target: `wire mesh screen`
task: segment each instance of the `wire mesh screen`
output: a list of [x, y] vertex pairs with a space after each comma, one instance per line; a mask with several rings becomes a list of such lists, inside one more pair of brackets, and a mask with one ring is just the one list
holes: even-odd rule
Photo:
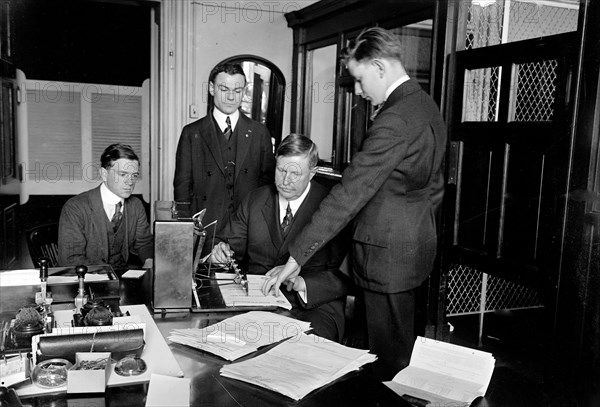
[[487, 122], [495, 122], [498, 120], [499, 82], [501, 67], [488, 67], [479, 69], [469, 70], [465, 71], [465, 80], [463, 100], [464, 100], [463, 113], [462, 121]]
[[[467, 6], [465, 38], [457, 41], [464, 41], [465, 50], [553, 35], [577, 30], [579, 7], [579, 0], [543, 1], [514, 1], [492, 0], [471, 2]], [[462, 44], [458, 44], [458, 49], [462, 49]]]
[[551, 121], [553, 117], [556, 86], [556, 71], [558, 63], [556, 60], [546, 60], [532, 63], [520, 64], [515, 65], [515, 83], [513, 89], [516, 89], [516, 96], [512, 102], [514, 105], [513, 114], [511, 120], [522, 122], [545, 121]]
[[516, 284], [508, 280], [493, 276], [488, 276], [487, 280], [486, 301], [485, 307], [486, 311], [490, 311], [504, 309], [517, 309], [539, 307], [543, 305], [537, 292], [521, 285]]
[[563, 2], [559, 3], [522, 1], [512, 1], [510, 5], [508, 37], [507, 42], [511, 42], [558, 34], [577, 30], [578, 11], [579, 6], [577, 1]]
[[446, 315], [458, 315], [476, 313], [480, 311], [482, 288], [482, 274], [478, 271], [468, 267], [460, 265], [454, 265], [450, 270], [448, 274], [448, 292], [446, 310]]
[[483, 312], [491, 312], [496, 310], [534, 308], [543, 306], [538, 294], [536, 291], [501, 278], [485, 274], [473, 268], [462, 265], [452, 265], [448, 275], [448, 292], [446, 310], [446, 315], [451, 316], [481, 313], [483, 304]]
[[467, 11], [465, 49], [470, 49], [494, 45], [501, 43], [504, 9], [502, 0], [499, 2], [490, 3], [484, 7], [478, 4], [469, 4]]

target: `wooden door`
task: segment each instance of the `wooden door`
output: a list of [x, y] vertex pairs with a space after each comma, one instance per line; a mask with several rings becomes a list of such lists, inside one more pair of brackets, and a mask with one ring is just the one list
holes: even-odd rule
[[[571, 146], [569, 86], [576, 55], [573, 51], [574, 34], [563, 34], [544, 38], [457, 52], [451, 65], [457, 67], [452, 74], [448, 93], [451, 109], [448, 115], [449, 140], [447, 185], [443, 216], [441, 265], [445, 274], [459, 268], [496, 277], [539, 292], [543, 302], [545, 289], [555, 283], [558, 275]], [[512, 293], [508, 291], [494, 294], [507, 299]], [[442, 297], [447, 286], [445, 281], [442, 285]]]

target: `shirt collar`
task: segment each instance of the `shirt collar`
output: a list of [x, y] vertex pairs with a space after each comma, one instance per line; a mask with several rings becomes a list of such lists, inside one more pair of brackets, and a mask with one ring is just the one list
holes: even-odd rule
[[406, 74], [397, 79], [386, 91], [385, 94], [384, 102], [385, 102], [394, 90], [402, 84], [409, 80], [410, 79], [408, 75]]
[[123, 202], [123, 199], [122, 199], [111, 191], [107, 187], [104, 182], [101, 184], [100, 191], [101, 197], [103, 204], [110, 205], [115, 205], [119, 202]]
[[295, 217], [296, 212], [303, 202], [308, 194], [311, 187], [310, 181], [307, 187], [300, 197], [292, 201], [287, 200], [278, 194], [279, 205], [280, 209], [280, 216], [282, 220], [285, 215], [286, 211], [288, 203], [289, 203], [292, 213]]
[[224, 131], [227, 128], [226, 119], [228, 115], [230, 118], [231, 124], [232, 129], [236, 129], [235, 128], [239, 119], [239, 109], [229, 115], [222, 112], [215, 107], [213, 110], [213, 116], [219, 125], [220, 129]]

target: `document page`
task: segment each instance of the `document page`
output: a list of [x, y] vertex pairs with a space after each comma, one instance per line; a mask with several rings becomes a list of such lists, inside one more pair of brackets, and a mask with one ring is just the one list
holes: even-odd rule
[[474, 399], [485, 394], [493, 372], [495, 360], [490, 353], [421, 337], [418, 337], [414, 346], [409, 366], [398, 373], [391, 382], [384, 383], [401, 396], [407, 395], [425, 400], [437, 406], [470, 404]]
[[297, 337], [310, 329], [310, 323], [298, 320], [271, 312], [257, 311], [252, 311], [229, 318], [205, 328], [176, 329], [171, 332], [168, 339], [173, 342], [193, 347], [216, 355], [231, 361], [253, 352], [264, 346], [289, 338]]
[[[261, 275], [247, 275], [249, 289], [247, 295], [245, 289], [239, 284], [233, 283], [234, 274], [230, 273], [215, 273], [215, 277], [219, 282], [219, 289], [227, 307], [262, 306], [280, 307], [289, 310], [293, 307], [283, 294], [276, 296], [272, 294], [266, 296], [262, 293], [261, 288], [264, 282], [268, 277]], [[231, 283], [227, 283], [227, 280], [231, 280]]]
[[352, 371], [358, 370], [362, 365], [375, 361], [377, 357], [365, 350], [351, 348], [315, 335], [302, 335], [282, 343], [265, 353], [249, 360], [224, 366], [221, 370], [221, 375], [227, 377], [243, 381], [266, 388], [297, 400], [301, 399], [309, 393]]

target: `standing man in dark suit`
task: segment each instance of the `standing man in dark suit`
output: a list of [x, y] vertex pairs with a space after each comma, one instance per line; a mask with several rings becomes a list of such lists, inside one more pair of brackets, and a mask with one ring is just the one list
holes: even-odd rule
[[[143, 203], [137, 198], [131, 196], [139, 177], [139, 158], [129, 145], [113, 144], [106, 148], [101, 156], [100, 176], [103, 182], [98, 187], [80, 194], [68, 200], [62, 208], [59, 224], [58, 249], [59, 266], [80, 265], [110, 264], [119, 274], [129, 266], [139, 267], [153, 256], [153, 240]], [[148, 262], [144, 267], [149, 266]]]
[[345, 51], [345, 64], [355, 80], [355, 93], [379, 106], [378, 113], [368, 131], [360, 151], [354, 156], [350, 165], [345, 170], [340, 184], [334, 186], [306, 227], [290, 243], [289, 248], [291, 256], [284, 269], [274, 270], [271, 274], [273, 278], [265, 283], [262, 291], [279, 290], [279, 285], [298, 273], [315, 253], [344, 227], [352, 221], [353, 276], [357, 285], [363, 288], [367, 319], [367, 331], [370, 350], [378, 355], [379, 374], [387, 380], [409, 363], [414, 341], [415, 290], [432, 271], [437, 245], [435, 214], [442, 200], [444, 187], [443, 163], [446, 141], [446, 129], [438, 108], [430, 96], [423, 91], [415, 80], [409, 78], [401, 62], [401, 47], [397, 37], [382, 28], [376, 27], [363, 31]]
[[[316, 145], [307, 137], [293, 134], [285, 138], [277, 150], [276, 161], [275, 185], [264, 186], [249, 193], [219, 233], [220, 242], [213, 247], [213, 260], [223, 264], [234, 255], [240, 266], [251, 274], [265, 274], [274, 267], [285, 264], [289, 256], [288, 243], [308, 222], [329, 190], [311, 180], [316, 172], [318, 157]], [[289, 281], [288, 290], [285, 294], [293, 306], [292, 313], [296, 318], [310, 322], [316, 335], [338, 341], [342, 339], [344, 328], [344, 309], [348, 283], [339, 270], [347, 251], [347, 239], [342, 235], [334, 237], [328, 244], [321, 247], [303, 267], [300, 275]]]
[[214, 99], [214, 109], [203, 118], [184, 127], [178, 143], [174, 181], [174, 197], [176, 201], [191, 203], [192, 214], [206, 208], [203, 220], [204, 225], [216, 220], [220, 223], [224, 222], [247, 193], [259, 187], [273, 182], [274, 168], [273, 146], [269, 132], [265, 126], [241, 114], [239, 109], [246, 84], [245, 74], [241, 66], [236, 64], [223, 64], [215, 67], [211, 72], [209, 79], [209, 90]]

